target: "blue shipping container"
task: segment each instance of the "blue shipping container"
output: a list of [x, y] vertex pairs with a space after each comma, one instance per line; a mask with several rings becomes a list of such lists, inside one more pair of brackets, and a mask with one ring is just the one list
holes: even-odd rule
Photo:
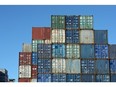
[[81, 58], [94, 58], [94, 45], [90, 44], [92, 45], [81, 45]]
[[52, 57], [54, 58], [56, 58], [61, 57], [59, 58], [65, 57], [65, 45], [63, 44], [53, 44], [52, 47]]
[[96, 30], [94, 31], [95, 35], [95, 43], [98, 44], [107, 44], [108, 43], [107, 30]]
[[79, 43], [79, 31], [77, 30], [66, 30], [66, 35], [65, 33], [66, 37], [66, 43]]
[[116, 73], [116, 60], [110, 60], [110, 72], [112, 73]]
[[109, 48], [110, 59], [116, 59], [116, 45], [114, 44], [115, 45], [110, 45]]
[[111, 82], [116, 82], [116, 74], [111, 74]]
[[51, 74], [38, 74], [38, 82], [51, 82]]
[[85, 74], [87, 75], [82, 75], [81, 79], [82, 77], [82, 82], [94, 82], [95, 80], [95, 76], [93, 75], [89, 75]]
[[81, 75], [79, 74], [67, 74], [66, 77], [66, 82], [81, 82]]
[[66, 82], [66, 74], [52, 74], [52, 82]]
[[51, 59], [38, 59], [38, 73], [51, 73], [51, 68], [52, 70], [51, 66], [52, 68], [51, 64], [52, 66], [51, 61]]
[[78, 29], [78, 16], [66, 16], [66, 22], [65, 20], [66, 25], [66, 29]]
[[108, 45], [95, 45], [95, 57], [98, 58], [108, 58]]
[[98, 74], [107, 74], [108, 73], [109, 75], [109, 60], [96, 60], [95, 64], [96, 62], [95, 66], [96, 72]]
[[108, 75], [96, 75], [96, 82], [110, 82], [110, 76]]
[[37, 65], [37, 52], [32, 52], [32, 65]]
[[93, 60], [81, 60], [81, 67], [82, 73], [90, 73], [88, 74], [93, 73], [94, 75], [95, 70], [94, 65], [95, 67], [95, 61]]
[[38, 44], [37, 46], [38, 58], [51, 58], [51, 44]]

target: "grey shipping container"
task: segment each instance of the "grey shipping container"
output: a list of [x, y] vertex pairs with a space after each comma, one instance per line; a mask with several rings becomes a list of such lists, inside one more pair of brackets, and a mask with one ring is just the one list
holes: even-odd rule
[[110, 75], [96, 75], [96, 82], [110, 82]]
[[32, 45], [30, 44], [23, 43], [22, 50], [22, 52], [32, 52]]
[[96, 30], [94, 31], [95, 35], [95, 44], [108, 44], [108, 39], [107, 30]]
[[109, 57], [108, 52], [108, 45], [95, 45], [95, 58], [108, 58]]
[[95, 69], [95, 60], [81, 60], [81, 70], [83, 74], [86, 73], [91, 74], [89, 73], [93, 73], [94, 75]]
[[38, 74], [38, 76], [37, 81], [40, 82], [51, 82], [51, 74]]
[[116, 44], [112, 44], [114, 45], [109, 45], [109, 47], [110, 59], [116, 59]]
[[95, 64], [96, 62], [95, 67], [96, 71], [94, 71], [98, 74], [109, 74], [109, 60], [96, 60]]
[[81, 77], [82, 82], [94, 82], [95, 80], [95, 76], [93, 75], [85, 74], [84, 73]]
[[111, 74], [111, 82], [116, 82], [116, 74]]
[[67, 74], [66, 77], [66, 82], [81, 82], [81, 75], [79, 74]]
[[81, 56], [79, 56], [83, 59], [84, 58], [94, 58], [94, 45], [90, 44], [92, 45], [81, 45]]
[[52, 82], [66, 82], [66, 74], [52, 74]]
[[110, 60], [110, 72], [112, 73], [116, 73], [116, 60]]

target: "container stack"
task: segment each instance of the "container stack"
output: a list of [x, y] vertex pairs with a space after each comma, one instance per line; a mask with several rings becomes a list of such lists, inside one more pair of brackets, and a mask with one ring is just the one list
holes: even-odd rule
[[8, 82], [8, 71], [5, 69], [0, 69], [0, 82]]

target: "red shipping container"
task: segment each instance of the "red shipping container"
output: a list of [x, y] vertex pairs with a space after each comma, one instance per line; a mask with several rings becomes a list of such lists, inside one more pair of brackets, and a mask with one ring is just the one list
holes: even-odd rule
[[19, 65], [31, 65], [31, 52], [19, 52]]
[[50, 39], [51, 31], [50, 27], [32, 27], [32, 39], [35, 40], [43, 40]]
[[19, 77], [18, 82], [31, 82], [31, 79], [27, 78], [20, 78]]
[[31, 72], [32, 75], [32, 79], [37, 79], [37, 65], [32, 65], [32, 71], [31, 69], [32, 73]]

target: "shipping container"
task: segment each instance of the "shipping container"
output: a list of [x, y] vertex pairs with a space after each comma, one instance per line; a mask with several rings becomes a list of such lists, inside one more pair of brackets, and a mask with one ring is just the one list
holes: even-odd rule
[[38, 60], [37, 56], [37, 52], [32, 52], [32, 65], [37, 65], [37, 60]]
[[32, 40], [41, 40], [50, 39], [51, 30], [50, 27], [32, 27]]
[[116, 74], [111, 74], [111, 82], [116, 82]]
[[92, 30], [80, 30], [80, 43], [85, 44], [90, 44], [90, 43], [94, 44], [94, 31]]
[[32, 52], [37, 52], [37, 44], [41, 44], [45, 43], [44, 40], [32, 40]]
[[66, 47], [66, 58], [80, 58], [80, 46], [77, 44], [67, 44]]
[[31, 54], [33, 53], [29, 52], [19, 52], [19, 65], [31, 65]]
[[31, 78], [31, 65], [20, 65], [19, 68], [19, 78]]
[[110, 75], [96, 75], [96, 82], [110, 82]]
[[95, 60], [90, 60], [86, 59], [88, 60], [81, 60], [81, 72], [84, 74], [94, 74], [95, 70]]
[[66, 77], [66, 82], [81, 82], [81, 75], [79, 74], [67, 74]]
[[79, 16], [80, 23], [79, 21], [80, 25], [80, 27], [78, 28], [83, 29], [93, 29], [93, 16], [92, 15], [88, 16], [81, 16], [83, 15]]
[[49, 40], [45, 40], [45, 44], [51, 44], [52, 43], [51, 39]]
[[116, 44], [111, 44], [113, 45], [109, 45], [109, 49], [110, 59], [116, 59]]
[[27, 78], [20, 78], [19, 77], [18, 82], [31, 82], [31, 79]]
[[58, 29], [54, 29], [53, 31], [52, 29], [52, 35], [51, 40], [52, 38], [52, 43], [65, 43], [65, 30], [61, 29], [63, 30]]
[[79, 31], [77, 30], [66, 30], [65, 34], [66, 33], [65, 35], [66, 39], [66, 43], [79, 43]]
[[31, 82], [37, 82], [37, 79], [31, 79]]
[[116, 73], [116, 60], [110, 60], [110, 73]]
[[5, 69], [0, 69], [0, 82], [8, 82], [8, 73], [6, 72], [9, 72]]
[[95, 58], [96, 58], [100, 59], [98, 58], [103, 59], [108, 59], [109, 55], [108, 54], [108, 45], [95, 45]]
[[31, 68], [31, 78], [33, 79], [37, 79], [37, 72], [38, 74], [37, 69], [37, 65], [32, 65]]
[[23, 43], [22, 48], [22, 52], [32, 52], [32, 45], [30, 44]]
[[79, 74], [80, 72], [80, 67], [81, 69], [80, 63], [80, 59], [66, 59], [66, 73], [70, 73]]
[[51, 82], [51, 74], [38, 74], [38, 78], [37, 81], [40, 82]]
[[66, 63], [65, 59], [56, 58], [58, 59], [54, 58], [56, 59], [52, 59], [52, 73], [66, 73], [66, 64], [64, 63]]
[[55, 58], [65, 58], [65, 44], [53, 44], [52, 47], [52, 57]]
[[98, 74], [109, 74], [109, 60], [96, 60], [95, 65], [95, 66], [96, 71], [94, 71]]
[[79, 24], [78, 17], [79, 16], [73, 15], [71, 16], [66, 16], [65, 22], [66, 28], [67, 29], [78, 29], [79, 26], [77, 25], [79, 25], [78, 22]]
[[82, 82], [95, 82], [95, 76], [90, 74], [83, 74], [81, 77]]
[[47, 59], [51, 58], [51, 44], [38, 44], [37, 47], [38, 58], [49, 58]]
[[52, 15], [51, 18], [51, 25], [52, 29], [64, 29], [65, 27], [65, 16], [61, 15]]
[[90, 44], [84, 45], [84, 44], [79, 46], [82, 46], [80, 47], [81, 51], [81, 56], [80, 56], [83, 60], [83, 58], [87, 59], [90, 58], [94, 59], [94, 45]]
[[94, 30], [95, 38], [95, 44], [108, 44], [108, 35], [107, 32], [108, 34], [107, 30]]
[[38, 59], [38, 73], [51, 73], [52, 69], [51, 71], [52, 67], [51, 69], [52, 65], [51, 59]]
[[66, 74], [52, 74], [52, 82], [66, 82]]

